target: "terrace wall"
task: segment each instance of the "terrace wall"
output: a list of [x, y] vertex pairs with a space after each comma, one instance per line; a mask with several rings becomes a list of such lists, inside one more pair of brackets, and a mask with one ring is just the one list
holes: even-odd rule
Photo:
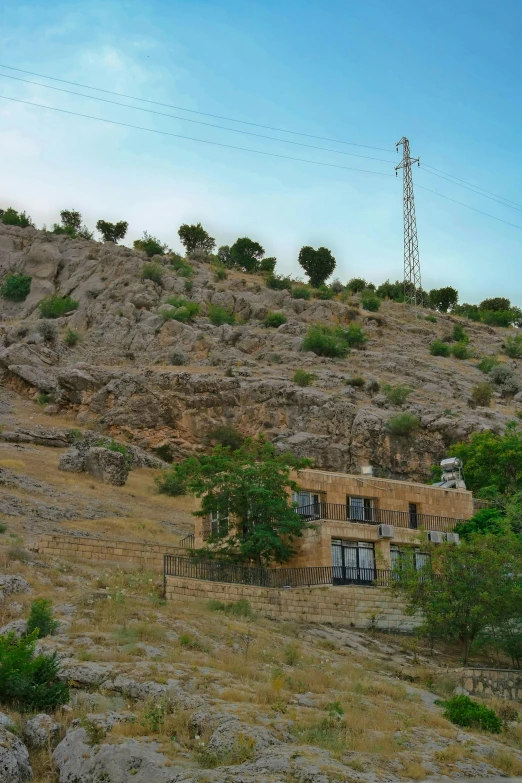
[[187, 550], [179, 547], [160, 544], [145, 543], [127, 540], [116, 540], [57, 534], [50, 534], [42, 536], [38, 545], [38, 552], [42, 554], [91, 560], [130, 563], [138, 565], [143, 568], [163, 573], [164, 559], [165, 554], [186, 556]]

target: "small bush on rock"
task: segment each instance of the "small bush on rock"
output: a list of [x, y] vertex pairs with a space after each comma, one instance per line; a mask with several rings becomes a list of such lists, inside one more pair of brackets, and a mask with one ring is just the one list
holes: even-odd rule
[[314, 297], [320, 300], [330, 300], [334, 298], [335, 292], [331, 286], [323, 285], [312, 292]]
[[295, 286], [291, 292], [292, 298], [297, 299], [309, 300], [311, 297], [311, 290], [303, 286]]
[[52, 605], [50, 600], [41, 598], [43, 599], [37, 599], [31, 603], [30, 613], [27, 624], [27, 634], [29, 635], [36, 631], [37, 638], [40, 639], [55, 633], [60, 624], [53, 618]]
[[325, 325], [318, 324], [310, 327], [302, 344], [303, 351], [311, 351], [317, 355], [332, 358], [343, 358], [349, 353], [350, 347], [346, 338], [345, 330], [341, 327], [332, 327]]
[[522, 335], [518, 334], [514, 336], [508, 336], [505, 341], [503, 347], [506, 354], [511, 358], [522, 358]]
[[177, 272], [181, 276], [187, 278], [191, 277], [193, 274], [193, 269], [191, 265], [186, 261], [182, 258], [178, 256], [173, 256], [171, 262], [171, 266], [173, 270]]
[[490, 373], [493, 368], [499, 364], [499, 360], [494, 356], [487, 356], [483, 357], [477, 366], [479, 370], [486, 374]]
[[243, 445], [245, 438], [241, 432], [229, 425], [221, 425], [209, 433], [209, 438], [224, 447], [228, 447], [233, 451], [235, 451]]
[[58, 294], [54, 294], [47, 297], [42, 300], [39, 306], [41, 318], [58, 318], [69, 312], [76, 310], [80, 304], [69, 296], [62, 296]]
[[0, 221], [7, 225], [11, 225], [18, 226], [23, 228], [31, 226], [34, 226], [30, 217], [24, 212], [19, 213], [11, 207], [10, 207], [5, 210], [0, 210]]
[[351, 323], [345, 331], [346, 337], [347, 342], [350, 347], [358, 349], [362, 348], [364, 344], [368, 341], [368, 338], [361, 327], [357, 324]]
[[53, 342], [56, 340], [58, 333], [56, 326], [52, 321], [48, 320], [42, 320], [37, 325], [37, 330], [45, 340], [49, 342]]
[[463, 343], [467, 344], [469, 341], [469, 337], [460, 323], [455, 324], [453, 329], [452, 336], [453, 340], [458, 343]]
[[136, 250], [145, 252], [147, 256], [151, 257], [155, 255], [164, 255], [168, 249], [168, 245], [160, 242], [157, 238], [150, 235], [146, 232], [144, 232], [143, 237], [140, 239], [134, 241], [133, 245]]
[[431, 343], [430, 348], [430, 354], [434, 356], [438, 356], [447, 357], [450, 355], [450, 349], [448, 344], [440, 339], [436, 339]]
[[18, 640], [13, 633], [0, 637], [0, 701], [8, 706], [24, 711], [51, 711], [68, 702], [69, 698], [69, 689], [67, 684], [58, 680], [59, 664], [56, 652], [49, 656], [42, 654], [35, 655], [35, 648], [38, 634], [34, 631]]
[[292, 290], [292, 282], [289, 278], [285, 277], [279, 276], [273, 273], [269, 273], [266, 277], [266, 284], [268, 288], [275, 290]]
[[474, 386], [471, 393], [471, 397], [468, 403], [470, 407], [490, 407], [493, 391], [491, 384], [484, 382]]
[[502, 726], [502, 722], [500, 718], [494, 710], [478, 703], [474, 701], [467, 695], [457, 695], [441, 703], [444, 708], [444, 716], [454, 724], [463, 727], [469, 727], [478, 728], [493, 733], [500, 733]]
[[13, 301], [24, 301], [29, 293], [30, 290], [32, 277], [24, 274], [12, 273], [7, 276], [0, 290], [0, 294], [6, 299]]
[[235, 314], [228, 308], [218, 305], [209, 305], [209, 317], [212, 324], [216, 326], [226, 324], [233, 325], [236, 321]]
[[388, 422], [387, 427], [388, 432], [392, 435], [406, 437], [412, 434], [418, 428], [420, 423], [418, 417], [411, 413], [405, 412], [392, 417]]
[[166, 303], [177, 309], [173, 310], [161, 309], [160, 313], [165, 320], [176, 320], [182, 322], [188, 322], [194, 319], [199, 314], [200, 306], [198, 302], [192, 302], [181, 297], [168, 297]]
[[468, 347], [467, 342], [461, 341], [452, 346], [451, 351], [452, 356], [457, 359], [462, 360], [469, 359], [471, 356], [471, 354]]
[[389, 384], [382, 384], [382, 390], [387, 399], [394, 405], [402, 405], [413, 390], [406, 385], [400, 384], [393, 386]]
[[316, 377], [314, 373], [309, 373], [301, 369], [297, 369], [293, 377], [293, 382], [302, 387], [309, 386], [314, 381]]
[[212, 265], [212, 270], [215, 282], [226, 280], [228, 275], [227, 274], [227, 270], [225, 266], [222, 262], [218, 261]]
[[78, 343], [79, 339], [79, 333], [71, 328], [69, 327], [66, 331], [62, 341], [69, 347], [74, 347]]
[[363, 291], [367, 288], [367, 281], [362, 278], [353, 278], [347, 282], [346, 288], [353, 294], [359, 293]]
[[146, 280], [150, 280], [157, 284], [161, 286], [163, 282], [163, 277], [164, 269], [161, 264], [152, 262], [147, 262], [142, 268], [140, 274], [141, 279]]
[[376, 312], [380, 309], [381, 303], [381, 299], [372, 291], [364, 291], [361, 298], [362, 307], [366, 310], [372, 312]]
[[176, 350], [171, 354], [170, 361], [171, 365], [176, 366], [182, 366], [187, 364], [187, 357], [182, 351]]
[[266, 317], [263, 323], [265, 327], [270, 328], [277, 328], [287, 322], [286, 316], [282, 313], [275, 313], [269, 312]]
[[349, 386], [361, 388], [365, 386], [365, 382], [364, 378], [360, 377], [351, 377], [353, 378], [349, 378], [346, 382]]

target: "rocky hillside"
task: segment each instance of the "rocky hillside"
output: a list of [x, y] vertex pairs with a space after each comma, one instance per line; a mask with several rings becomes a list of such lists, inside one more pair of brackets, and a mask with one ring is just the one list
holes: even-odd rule
[[[139, 277], [147, 256], [122, 246], [66, 238], [29, 228], [0, 226], [0, 280], [9, 272], [21, 272], [32, 277], [30, 293], [23, 303], [0, 299], [0, 382], [14, 394], [49, 402], [44, 409], [50, 426], [55, 415], [121, 438], [148, 450], [167, 445], [174, 459], [207, 446], [207, 437], [218, 425], [229, 424], [245, 434], [263, 433], [281, 447], [313, 458], [318, 467], [351, 472], [364, 463], [373, 464], [383, 475], [422, 480], [450, 443], [484, 427], [501, 431], [516, 411], [516, 403], [495, 395], [492, 407], [470, 409], [467, 404], [472, 387], [485, 380], [476, 358], [464, 360], [430, 356], [429, 345], [434, 339], [446, 336], [460, 318], [438, 314], [434, 323], [393, 302], [384, 302], [379, 313], [364, 312], [356, 296], [346, 301], [293, 299], [289, 292], [267, 289], [262, 277], [232, 272], [220, 282], [205, 259], [190, 259], [191, 273], [171, 267], [169, 256], [155, 259], [164, 265], [162, 285]], [[300, 349], [310, 323], [332, 324], [360, 323], [369, 339], [361, 350], [352, 350], [346, 359], [328, 359]], [[507, 330], [471, 323], [465, 325], [475, 357], [500, 353]], [[80, 304], [75, 311], [42, 327], [38, 304], [43, 297], [56, 292], [69, 295]], [[421, 427], [408, 438], [388, 435], [387, 421], [400, 411], [410, 411], [419, 417]], [[199, 315], [187, 324], [164, 316], [173, 307], [164, 301], [176, 294], [199, 304]], [[407, 385], [414, 390], [402, 406], [393, 405], [371, 382]], [[236, 324], [213, 325], [208, 316], [210, 305], [227, 307], [236, 315]], [[298, 367], [316, 375], [313, 385], [303, 389], [291, 380]], [[282, 312], [288, 321], [275, 329], [262, 326], [268, 312]], [[80, 335], [77, 344], [69, 346], [63, 338], [68, 327]], [[365, 379], [364, 387], [349, 384], [353, 377]], [[503, 357], [518, 372], [517, 362]]]

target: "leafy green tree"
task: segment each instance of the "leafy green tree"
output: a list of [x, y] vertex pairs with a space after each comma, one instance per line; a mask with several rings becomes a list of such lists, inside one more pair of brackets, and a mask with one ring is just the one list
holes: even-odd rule
[[230, 246], [224, 245], [219, 247], [217, 252], [217, 256], [219, 260], [224, 266], [229, 268], [233, 266], [233, 263], [230, 251]]
[[155, 237], [150, 235], [145, 231], [142, 238], [134, 241], [133, 245], [135, 249], [145, 252], [149, 258], [155, 255], [164, 255], [168, 249], [168, 245], [162, 243]]
[[308, 277], [311, 285], [315, 288], [319, 288], [332, 274], [336, 266], [336, 261], [329, 249], [320, 247], [316, 250], [309, 246], [303, 246], [299, 252], [298, 261]]
[[365, 290], [368, 285], [366, 280], [362, 278], [353, 278], [347, 282], [346, 288], [353, 294], [359, 293]]
[[55, 633], [60, 623], [53, 618], [52, 605], [51, 600], [42, 598], [32, 602], [26, 631], [29, 635], [36, 631], [38, 639], [40, 639]]
[[79, 238], [92, 240], [93, 235], [84, 224], [82, 227], [82, 217], [80, 212], [75, 210], [63, 210], [60, 212], [61, 224], [53, 224], [53, 233], [60, 234], [65, 234], [73, 238]]
[[462, 538], [466, 540], [470, 540], [477, 535], [504, 535], [510, 532], [510, 527], [506, 520], [505, 512], [501, 509], [497, 507], [492, 507], [478, 510], [471, 519], [465, 522], [458, 523], [455, 528], [455, 532]]
[[56, 652], [49, 656], [42, 654], [35, 654], [35, 648], [38, 638], [36, 630], [18, 640], [13, 632], [5, 636], [0, 636], [0, 701], [8, 706], [24, 711], [51, 711], [69, 701], [69, 689], [66, 683], [58, 680], [60, 666]]
[[404, 301], [404, 283], [399, 281], [392, 283], [388, 280], [387, 280], [377, 288], [376, 293], [381, 299], [390, 299], [394, 301]]
[[514, 536], [481, 535], [462, 542], [460, 546], [428, 546], [432, 560], [418, 571], [410, 558], [404, 557], [399, 568], [398, 578], [394, 582], [394, 588], [404, 592], [410, 614], [421, 612], [420, 632], [432, 640], [438, 639], [458, 643], [461, 649], [463, 664], [467, 664], [473, 643], [492, 627], [498, 627], [509, 619], [517, 602], [519, 607], [522, 599], [522, 543]]
[[445, 313], [453, 309], [458, 302], [458, 292], [454, 287], [449, 286], [438, 289], [432, 289], [429, 293], [429, 302], [431, 306], [440, 312], [444, 312]]
[[260, 260], [259, 267], [259, 271], [265, 273], [272, 273], [274, 272], [277, 260], [276, 257], [265, 257]]
[[96, 224], [96, 228], [102, 235], [104, 242], [113, 242], [116, 244], [125, 237], [128, 227], [128, 222], [122, 221], [116, 223], [112, 223], [102, 220], [98, 220]]
[[502, 436], [489, 430], [473, 434], [469, 442], [460, 442], [450, 447], [449, 452], [450, 456], [458, 457], [463, 461], [465, 478], [467, 487], [477, 494], [487, 495], [510, 494], [522, 490], [522, 434], [516, 422], [509, 422]]
[[0, 210], [0, 220], [6, 225], [11, 225], [18, 226], [23, 228], [28, 227], [35, 227], [30, 217], [25, 212], [18, 213], [14, 208], [10, 207], [5, 210]]
[[232, 266], [236, 267], [241, 270], [248, 273], [256, 272], [260, 270], [260, 264], [265, 252], [263, 248], [259, 243], [254, 241], [247, 237], [237, 239], [235, 243], [230, 248], [230, 258]]
[[14, 301], [24, 301], [29, 293], [31, 285], [32, 277], [30, 276], [19, 273], [12, 273], [7, 275], [3, 284], [0, 289], [0, 295], [9, 300]]
[[215, 239], [210, 236], [207, 231], [203, 228], [201, 223], [195, 224], [184, 224], [180, 226], [178, 233], [180, 240], [186, 251], [187, 255], [198, 252], [211, 254], [215, 246]]
[[184, 483], [188, 492], [201, 499], [201, 510], [194, 515], [205, 517], [216, 514], [229, 523], [210, 535], [205, 548], [197, 551], [200, 556], [217, 557], [264, 566], [274, 563], [283, 564], [294, 554], [296, 541], [308, 526], [308, 522], [295, 512], [289, 499], [289, 492], [298, 490], [297, 483], [290, 478], [290, 471], [307, 467], [311, 464], [309, 460], [299, 459], [290, 454], [279, 454], [273, 445], [261, 439], [249, 439], [236, 451], [217, 445], [209, 456], [192, 457], [167, 471], [159, 484], [160, 491], [168, 492], [171, 476], [175, 477], [174, 484]]
[[502, 297], [496, 297], [483, 300], [479, 305], [479, 309], [485, 311], [506, 311], [510, 310], [511, 306], [510, 300], [506, 298]]

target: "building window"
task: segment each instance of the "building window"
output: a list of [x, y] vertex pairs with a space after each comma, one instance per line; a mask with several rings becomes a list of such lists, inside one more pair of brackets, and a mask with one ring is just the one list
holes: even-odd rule
[[409, 525], [410, 529], [418, 529], [418, 518], [417, 503], [409, 503]]
[[303, 490], [298, 492], [292, 492], [292, 502], [296, 509], [297, 513], [308, 518], [320, 518], [320, 509], [321, 497], [319, 493], [307, 490]]
[[420, 570], [428, 564], [430, 560], [430, 555], [417, 549], [408, 548], [402, 549], [395, 545], [390, 546], [390, 558], [392, 570], [399, 570], [402, 561], [407, 558], [411, 558], [415, 566], [416, 570]]
[[337, 539], [332, 539], [332, 563], [334, 584], [363, 583], [372, 583], [376, 577], [374, 543], [352, 541]]
[[223, 537], [227, 535], [229, 531], [229, 515], [222, 512], [216, 511], [212, 511], [210, 514], [210, 534], [213, 536], [218, 536]]
[[352, 521], [373, 522], [374, 520], [374, 501], [370, 498], [355, 496], [349, 496], [347, 499], [347, 519]]

